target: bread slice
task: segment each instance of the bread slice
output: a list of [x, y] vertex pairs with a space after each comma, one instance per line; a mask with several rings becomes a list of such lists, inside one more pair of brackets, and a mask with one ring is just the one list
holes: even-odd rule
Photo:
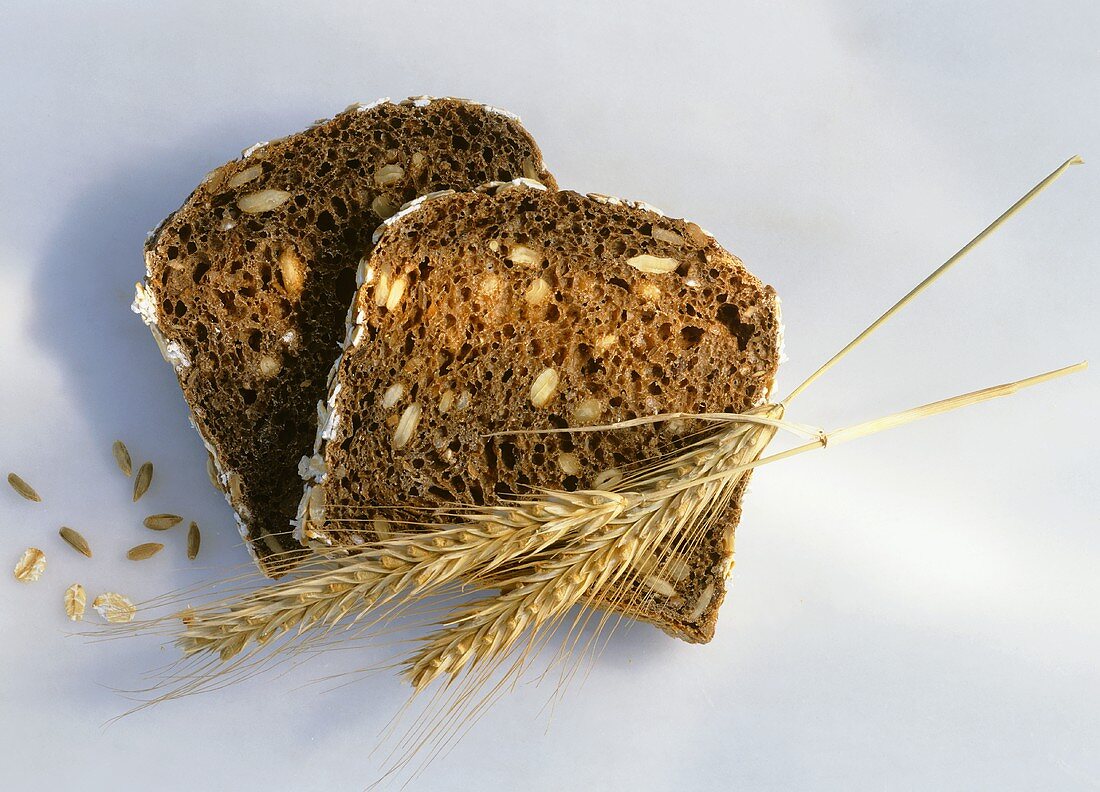
[[539, 148], [514, 115], [466, 100], [421, 98], [352, 106], [332, 119], [280, 140], [258, 144], [208, 175], [185, 203], [153, 232], [144, 249], [148, 276], [138, 286], [134, 310], [142, 315], [177, 374], [195, 426], [209, 450], [243, 536], [266, 573], [279, 574], [301, 549], [290, 532], [300, 493], [299, 459], [310, 454], [317, 429], [316, 405], [326, 394], [326, 378], [343, 337], [347, 308], [354, 294], [357, 263], [371, 252], [373, 230], [403, 204], [420, 195], [444, 189], [466, 190], [491, 180], [525, 176], [554, 187], [553, 177], [545, 170]]
[[[630, 464], [681, 448], [700, 422], [682, 420], [615, 431], [486, 436], [503, 430], [583, 427], [669, 412], [741, 412], [767, 399], [780, 359], [780, 322], [777, 296], [695, 224], [665, 217], [646, 205], [517, 183], [433, 198], [387, 224], [369, 261], [364, 263], [342, 357], [334, 371], [313, 458], [305, 467], [306, 487], [299, 513], [299, 537], [307, 543], [343, 548], [374, 539], [397, 519], [423, 522], [424, 508], [456, 503], [493, 504], [536, 487], [573, 491], [602, 485]], [[710, 641], [732, 561], [733, 539], [745, 479], [716, 525], [677, 565], [676, 596], [649, 599], [641, 612], [631, 612], [690, 642]]]

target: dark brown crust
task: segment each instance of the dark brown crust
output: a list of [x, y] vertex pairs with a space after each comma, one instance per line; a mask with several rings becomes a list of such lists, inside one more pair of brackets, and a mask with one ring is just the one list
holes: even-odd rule
[[[355, 107], [303, 132], [265, 145], [213, 172], [178, 211], [163, 222], [146, 245], [147, 284], [157, 309], [157, 325], [166, 342], [176, 342], [191, 364], [176, 369], [197, 428], [213, 449], [222, 471], [235, 473], [230, 495], [266, 572], [278, 573], [273, 554], [299, 549], [289, 532], [302, 486], [296, 469], [300, 458], [311, 453], [316, 429], [316, 402], [325, 396], [326, 375], [338, 353], [358, 260], [370, 252], [372, 233], [385, 214], [416, 196], [442, 189], [469, 189], [489, 180], [529, 176], [554, 186], [553, 177], [544, 170], [538, 146], [515, 119], [482, 106], [455, 99]], [[285, 202], [270, 211], [248, 214], [237, 204], [243, 196], [270, 189], [291, 193]], [[390, 184], [381, 185], [397, 171], [380, 167], [398, 165], [402, 174]], [[255, 171], [258, 176], [242, 184], [234, 183]]]
[[[344, 515], [423, 519], [412, 509], [450, 503], [490, 503], [539, 487], [570, 490], [590, 487], [596, 474], [679, 448], [698, 423], [652, 425], [615, 432], [485, 436], [507, 430], [575, 427], [670, 412], [742, 412], [765, 399], [778, 367], [779, 325], [776, 295], [695, 225], [630, 206], [608, 204], [568, 191], [553, 193], [509, 185], [494, 195], [471, 193], [435, 198], [385, 231], [370, 261], [370, 272], [357, 297], [363, 339], [346, 349], [337, 374], [336, 423], [324, 450], [325, 535], [341, 545], [374, 535], [331, 520]], [[691, 642], [711, 639], [731, 552], [732, 528], [740, 516], [741, 485], [733, 502], [687, 559], [691, 570], [681, 590], [682, 605], [648, 605], [633, 614]], [[531, 384], [549, 367], [560, 375], [557, 391], [547, 406], [532, 405]], [[642, 272], [626, 262], [641, 253], [677, 261], [672, 272]], [[421, 415], [407, 444], [395, 448], [395, 431], [413, 403]], [[382, 278], [408, 284], [393, 309], [378, 305]], [[550, 285], [545, 303], [532, 305], [525, 295], [539, 277]], [[686, 618], [709, 585], [714, 594], [699, 617]], [[579, 417], [587, 399], [603, 405], [599, 417]], [[572, 455], [580, 470], [562, 470], [561, 454]], [[468, 407], [458, 410], [462, 392], [470, 393]]]

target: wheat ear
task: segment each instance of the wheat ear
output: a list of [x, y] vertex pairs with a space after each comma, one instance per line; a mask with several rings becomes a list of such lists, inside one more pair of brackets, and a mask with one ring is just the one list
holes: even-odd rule
[[[406, 674], [418, 690], [425, 687], [442, 674], [456, 675], [465, 667], [473, 667], [486, 660], [503, 658], [525, 632], [534, 632], [557, 623], [575, 604], [616, 598], [620, 607], [636, 606], [650, 595], [631, 586], [647, 568], [643, 562], [659, 557], [663, 546], [671, 536], [693, 536], [704, 527], [716, 504], [724, 504], [776, 432], [775, 426], [750, 423], [723, 430], [635, 481], [629, 491], [616, 493], [621, 508], [610, 518], [594, 510], [585, 497], [574, 499], [560, 514], [577, 527], [551, 555], [535, 557], [493, 582], [503, 593], [464, 606], [444, 621], [445, 627], [433, 634], [407, 663]], [[782, 408], [775, 404], [749, 410], [748, 415], [782, 416]], [[544, 508], [537, 506], [524, 511], [532, 523], [545, 522], [548, 516]], [[706, 479], [700, 487], [681, 484]]]

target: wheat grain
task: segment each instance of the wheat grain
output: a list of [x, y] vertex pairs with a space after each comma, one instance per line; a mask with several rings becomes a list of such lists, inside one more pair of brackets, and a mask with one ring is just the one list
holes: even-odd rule
[[133, 502], [137, 502], [148, 490], [152, 482], [154, 470], [152, 463], [147, 461], [142, 464], [139, 469], [134, 482], [133, 497]]
[[59, 531], [60, 537], [73, 548], [88, 558], [92, 558], [92, 552], [88, 543], [84, 537], [78, 531], [66, 526], [62, 526]]
[[187, 541], [187, 556], [189, 560], [194, 560], [198, 555], [201, 544], [201, 534], [198, 526], [196, 522], [192, 521], [189, 526]]
[[182, 521], [182, 517], [178, 515], [165, 513], [150, 515], [144, 519], [143, 525], [150, 530], [163, 531], [171, 529]]
[[115, 461], [121, 471], [128, 477], [132, 475], [132, 464], [131, 457], [125, 444], [120, 440], [116, 440], [113, 445], [112, 450]]
[[126, 554], [127, 558], [134, 561], [145, 560], [159, 553], [164, 547], [163, 543], [150, 542], [140, 544], [133, 547]]
[[42, 499], [33, 487], [32, 487], [23, 479], [15, 473], [9, 473], [7, 479], [9, 484], [19, 495], [28, 500], [35, 502], [41, 502]]

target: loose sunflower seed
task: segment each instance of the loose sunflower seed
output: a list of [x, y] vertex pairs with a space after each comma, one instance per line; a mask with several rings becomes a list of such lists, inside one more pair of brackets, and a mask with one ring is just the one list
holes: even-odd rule
[[40, 496], [28, 483], [15, 473], [9, 473], [7, 479], [11, 487], [20, 495], [24, 498], [31, 501], [38, 502], [42, 500]]
[[21, 582], [33, 582], [38, 580], [46, 568], [46, 556], [40, 549], [33, 547], [28, 547], [14, 568], [14, 577]]
[[59, 536], [72, 547], [79, 552], [88, 558], [92, 558], [92, 552], [88, 543], [84, 537], [74, 529], [64, 526], [59, 529]]
[[93, 606], [106, 621], [114, 623], [126, 623], [131, 621], [136, 613], [136, 606], [126, 597], [114, 592], [107, 592], [96, 597], [93, 602]]
[[116, 440], [113, 445], [113, 455], [120, 470], [128, 477], [132, 475], [132, 461], [126, 445], [120, 440]]
[[152, 530], [161, 531], [167, 530], [182, 522], [182, 517], [172, 514], [155, 514], [146, 517], [143, 523], [145, 527]]
[[78, 621], [82, 620], [85, 612], [86, 602], [86, 593], [84, 587], [79, 583], [74, 583], [64, 592], [64, 599], [65, 611], [68, 617], [72, 621]]
[[134, 482], [133, 501], [136, 502], [147, 492], [151, 484], [153, 476], [153, 466], [151, 462], [144, 462], [139, 469]]
[[194, 560], [197, 556], [199, 552], [201, 543], [201, 535], [198, 524], [192, 520], [189, 527], [187, 543], [187, 556], [189, 560]]
[[150, 558], [160, 552], [165, 546], [161, 543], [151, 542], [137, 545], [131, 548], [127, 553], [127, 558], [134, 561], [143, 560]]

